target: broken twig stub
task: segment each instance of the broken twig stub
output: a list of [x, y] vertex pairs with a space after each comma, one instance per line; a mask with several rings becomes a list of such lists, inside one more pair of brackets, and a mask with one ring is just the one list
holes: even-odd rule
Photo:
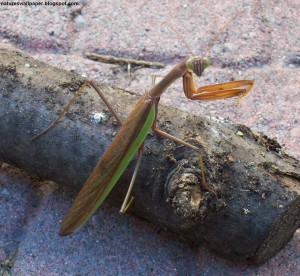
[[154, 62], [142, 60], [133, 59], [121, 58], [109, 55], [100, 54], [92, 53], [88, 53], [88, 52], [84, 54], [89, 59], [105, 63], [115, 64], [126, 65], [131, 65], [147, 67], [164, 68], [165, 66], [165, 64], [158, 62]]

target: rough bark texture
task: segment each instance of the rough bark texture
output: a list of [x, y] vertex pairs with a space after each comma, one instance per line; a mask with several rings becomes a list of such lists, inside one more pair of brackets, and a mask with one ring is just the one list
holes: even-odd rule
[[[198, 158], [195, 152], [150, 134], [145, 143], [145, 152], [134, 192], [136, 198], [132, 211], [138, 215], [193, 242], [205, 244], [219, 254], [233, 260], [240, 260], [255, 263], [262, 263], [275, 254], [289, 241], [300, 224], [300, 183], [299, 162], [283, 153], [279, 144], [260, 133], [254, 133], [245, 126], [237, 125], [220, 118], [196, 117], [178, 110], [161, 106], [159, 113], [159, 128], [199, 146], [203, 151], [207, 181], [216, 191], [218, 198], [201, 188], [201, 181]], [[116, 123], [98, 97], [91, 89], [80, 98], [71, 110], [54, 129], [33, 143], [29, 142], [35, 135], [49, 125], [54, 120], [83, 81], [79, 76], [46, 65], [23, 55], [2, 50], [0, 54], [0, 78], [1, 82], [0, 105], [0, 161], [9, 163], [39, 176], [79, 189], [110, 142], [118, 128]], [[99, 85], [124, 118], [137, 100], [138, 96], [124, 90]], [[112, 195], [118, 205], [122, 201], [134, 167], [133, 161], [120, 180]], [[100, 124], [95, 123], [93, 110], [106, 115]]]

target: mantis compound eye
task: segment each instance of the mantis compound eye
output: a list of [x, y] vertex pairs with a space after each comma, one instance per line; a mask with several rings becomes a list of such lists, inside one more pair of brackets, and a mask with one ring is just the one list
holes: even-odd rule
[[212, 64], [212, 60], [208, 57], [203, 57], [203, 65], [204, 69], [211, 65]]

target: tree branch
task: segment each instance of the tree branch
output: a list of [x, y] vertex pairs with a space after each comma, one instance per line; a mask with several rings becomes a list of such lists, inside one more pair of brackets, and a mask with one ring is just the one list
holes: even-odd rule
[[[191, 241], [204, 244], [221, 255], [233, 260], [240, 260], [255, 263], [262, 263], [275, 254], [289, 241], [300, 224], [300, 188], [299, 161], [283, 153], [278, 143], [259, 133], [254, 133], [244, 125], [237, 125], [220, 118], [197, 117], [173, 108], [159, 106], [160, 128], [202, 148], [207, 180], [218, 194], [218, 199], [201, 187], [201, 176], [197, 154], [190, 150], [150, 134], [146, 140], [145, 150], [134, 193], [136, 200], [131, 210], [136, 214]], [[44, 178], [79, 189], [111, 141], [118, 127], [114, 120], [96, 94], [89, 88], [54, 129], [33, 143], [28, 143], [35, 135], [51, 124], [84, 80], [77, 75], [50, 66], [17, 53], [0, 50], [0, 161], [9, 163]], [[124, 118], [129, 112], [139, 96], [122, 90], [100, 85], [108, 100], [114, 104]], [[119, 205], [123, 198], [134, 168], [134, 161], [129, 166], [110, 196]], [[96, 112], [104, 118], [100, 124], [95, 122]]]

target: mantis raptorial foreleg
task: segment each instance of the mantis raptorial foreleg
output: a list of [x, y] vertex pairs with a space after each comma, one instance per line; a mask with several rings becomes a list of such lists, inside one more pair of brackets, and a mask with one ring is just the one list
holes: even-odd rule
[[242, 97], [246, 95], [251, 89], [253, 85], [253, 80], [241, 80], [229, 82], [210, 85], [203, 86], [198, 88], [196, 88], [195, 84], [193, 71], [187, 70], [183, 77], [183, 89], [186, 97], [192, 100], [212, 100], [225, 98], [236, 97]]

